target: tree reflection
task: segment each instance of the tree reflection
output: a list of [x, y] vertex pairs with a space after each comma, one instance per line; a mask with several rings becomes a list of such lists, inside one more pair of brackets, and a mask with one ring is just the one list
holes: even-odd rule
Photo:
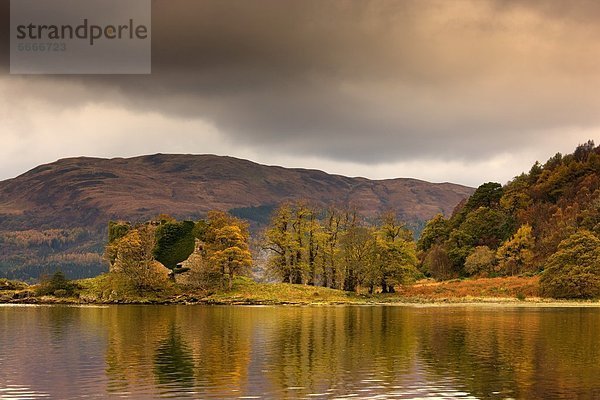
[[271, 347], [268, 352], [270, 369], [268, 378], [272, 380], [277, 389], [284, 392], [290, 388], [304, 388], [301, 393], [322, 393], [335, 390], [337, 395], [346, 394], [360, 388], [367, 391], [372, 386], [390, 385], [409, 379], [412, 371], [417, 342], [410, 315], [405, 309], [388, 307], [367, 308], [359, 307], [332, 307], [319, 309], [313, 308], [290, 310], [286, 312], [286, 316], [278, 320], [274, 334], [270, 341]]
[[449, 311], [435, 310], [419, 324], [419, 335], [421, 339], [419, 357], [426, 366], [431, 375], [430, 379], [450, 379], [464, 390], [480, 398], [501, 397], [524, 398], [585, 398], [600, 387], [597, 378], [600, 371], [597, 361], [600, 356], [600, 349], [595, 344], [600, 327], [600, 315], [597, 310], [585, 309], [558, 310], [554, 309], [501, 309], [489, 310], [476, 308]]
[[276, 398], [296, 398], [310, 395], [337, 396], [353, 395], [363, 396], [388, 395], [397, 389], [397, 395], [407, 396], [406, 389], [418, 388], [420, 393], [449, 393], [446, 389], [462, 391], [481, 398], [513, 397], [518, 398], [584, 398], [591, 393], [599, 393], [600, 347], [596, 345], [600, 328], [600, 313], [598, 309], [555, 309], [460, 307], [344, 307], [122, 307], [106, 310], [98, 320], [108, 333], [106, 360], [109, 393], [134, 393], [142, 397], [173, 395], [179, 397], [213, 398], [217, 399], [254, 395]]
[[194, 386], [194, 362], [191, 354], [191, 350], [174, 324], [172, 324], [169, 330], [168, 336], [159, 342], [156, 351], [154, 361], [155, 366], [154, 371], [159, 385], [174, 386], [186, 388], [190, 388]]

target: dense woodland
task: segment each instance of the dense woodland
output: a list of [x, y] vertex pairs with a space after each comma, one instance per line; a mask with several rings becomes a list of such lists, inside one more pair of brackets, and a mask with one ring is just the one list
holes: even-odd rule
[[275, 211], [261, 244], [268, 252], [268, 270], [283, 282], [322, 286], [349, 291], [358, 291], [365, 287], [371, 294], [378, 286], [383, 293], [394, 292], [396, 286], [410, 282], [419, 275], [417, 268], [416, 247], [411, 231], [391, 213], [386, 213], [380, 216], [376, 224], [371, 225], [354, 210], [330, 208], [323, 210], [309, 206], [301, 202], [284, 204]]
[[452, 216], [447, 219], [439, 215], [428, 222], [417, 244], [422, 272], [439, 279], [467, 276], [494, 276], [542, 273], [541, 284], [542, 293], [550, 297], [587, 298], [600, 296], [600, 180], [600, 148], [590, 141], [577, 147], [573, 154], [565, 155], [558, 153], [543, 164], [536, 162], [528, 173], [521, 174], [505, 185], [491, 182], [481, 185], [470, 198], [457, 206]]
[[8, 278], [32, 282], [40, 276], [60, 270], [72, 278], [95, 276], [106, 271], [106, 266], [101, 257], [103, 246], [97, 238], [106, 236], [101, 232], [97, 232], [88, 228], [78, 228], [31, 229], [15, 231], [0, 231], [0, 276]]

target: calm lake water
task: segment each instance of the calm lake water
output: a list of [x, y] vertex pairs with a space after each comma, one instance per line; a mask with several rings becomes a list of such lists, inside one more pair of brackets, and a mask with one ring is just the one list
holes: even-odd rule
[[600, 398], [600, 308], [552, 308], [492, 306], [421, 307], [381, 306], [295, 307], [116, 306], [104, 307], [68, 307], [56, 306], [24, 307], [0, 306], [0, 399], [147, 398], [221, 399], [238, 398], [375, 398], [379, 399], [440, 398], [508, 398], [547, 399]]

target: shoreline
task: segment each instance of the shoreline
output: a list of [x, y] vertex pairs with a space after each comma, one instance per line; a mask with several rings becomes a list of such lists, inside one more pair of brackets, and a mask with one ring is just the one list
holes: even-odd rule
[[51, 294], [38, 293], [39, 287], [16, 282], [6, 282], [0, 289], [0, 305], [69, 305], [78, 306], [137, 305], [272, 306], [378, 306], [382, 305], [424, 307], [463, 306], [502, 307], [600, 307], [600, 299], [557, 299], [539, 296], [539, 277], [520, 277], [482, 278], [463, 280], [441, 281], [422, 280], [410, 285], [399, 287], [397, 292], [392, 294], [374, 294], [347, 292], [336, 289], [284, 283], [259, 283], [248, 278], [236, 277], [232, 290], [222, 290], [210, 291], [175, 285], [159, 291], [136, 293], [117, 291], [111, 287], [106, 275], [98, 277], [75, 281], [77, 288], [73, 293], [58, 295], [58, 290]]
[[436, 299], [414, 298], [376, 299], [360, 299], [344, 301], [284, 301], [241, 299], [233, 298], [229, 300], [197, 299], [182, 298], [164, 299], [119, 300], [109, 301], [88, 301], [76, 298], [61, 298], [49, 296], [17, 299], [0, 299], [0, 306], [38, 305], [43, 306], [55, 305], [78, 306], [144, 305], [150, 305], [229, 306], [264, 306], [291, 307], [314, 306], [392, 306], [419, 307], [460, 307], [467, 306], [490, 307], [509, 307], [532, 308], [539, 307], [558, 308], [563, 307], [576, 308], [581, 307], [600, 308], [600, 300], [560, 300], [549, 298], [534, 298], [522, 300], [511, 298], [465, 297]]

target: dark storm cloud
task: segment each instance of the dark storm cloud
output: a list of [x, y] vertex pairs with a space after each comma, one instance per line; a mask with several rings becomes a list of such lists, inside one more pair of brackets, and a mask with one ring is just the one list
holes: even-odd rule
[[592, 41], [599, 38], [594, 18], [599, 10], [594, 2], [567, 5], [561, 2], [425, 2], [421, 1], [285, 2], [176, 2], [155, 4], [155, 34], [157, 57], [153, 63], [162, 84], [153, 95], [173, 91], [172, 112], [204, 116], [237, 140], [337, 158], [368, 162], [423, 157], [485, 157], [497, 151], [541, 140], [548, 130], [571, 125], [596, 125], [596, 95], [589, 92], [590, 78], [597, 80], [598, 47]]
[[[292, 1], [270, 0], [244, 1], [221, 0], [154, 0], [153, 5], [153, 74], [149, 76], [116, 76], [28, 78], [20, 83], [33, 96], [47, 96], [35, 84], [41, 80], [78, 83], [92, 90], [64, 95], [55, 100], [67, 107], [90, 101], [111, 102], [133, 110], [156, 111], [180, 118], [199, 118], [212, 124], [233, 142], [296, 154], [318, 155], [326, 158], [369, 163], [438, 158], [447, 160], [485, 158], [542, 142], [549, 135], [559, 135], [560, 130], [575, 127], [592, 128], [600, 125], [600, 96], [595, 89], [600, 83], [600, 33], [597, 24], [600, 8], [597, 2], [524, 1], [338, 1], [314, 0]], [[6, 22], [7, 8], [3, 2], [1, 19]], [[3, 23], [0, 33], [5, 38], [8, 23]]]

